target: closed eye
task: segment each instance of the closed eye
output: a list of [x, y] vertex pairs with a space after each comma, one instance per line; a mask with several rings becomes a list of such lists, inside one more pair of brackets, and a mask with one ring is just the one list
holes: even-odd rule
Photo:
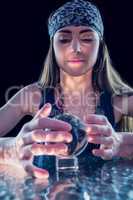
[[89, 43], [89, 42], [93, 42], [95, 40], [91, 38], [83, 38], [85, 39], [81, 39], [81, 41]]
[[59, 42], [63, 44], [71, 42], [71, 39], [59, 39]]

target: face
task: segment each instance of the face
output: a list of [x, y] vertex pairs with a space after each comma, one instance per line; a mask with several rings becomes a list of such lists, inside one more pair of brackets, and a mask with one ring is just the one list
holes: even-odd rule
[[53, 45], [56, 61], [61, 71], [62, 70], [72, 76], [79, 76], [85, 74], [90, 70], [92, 70], [93, 67], [96, 62], [98, 53], [99, 45], [99, 37], [96, 31], [95, 31], [91, 29], [87, 26], [68, 26], [59, 30], [55, 33], [53, 41]]

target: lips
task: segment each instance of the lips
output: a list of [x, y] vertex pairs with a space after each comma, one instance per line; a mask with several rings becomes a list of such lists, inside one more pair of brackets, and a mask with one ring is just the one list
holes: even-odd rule
[[85, 63], [85, 61], [78, 61], [80, 60], [76, 61], [75, 60], [73, 61], [68, 61], [67, 63], [71, 65], [71, 64], [74, 65], [80, 65]]
[[68, 62], [84, 62], [86, 60], [80, 59], [72, 59], [70, 60], [66, 61]]
[[70, 60], [67, 62], [83, 62], [85, 60], [78, 60], [74, 59], [76, 60]]
[[72, 56], [72, 55], [66, 60], [69, 62], [81, 62], [85, 61], [84, 57], [80, 56]]

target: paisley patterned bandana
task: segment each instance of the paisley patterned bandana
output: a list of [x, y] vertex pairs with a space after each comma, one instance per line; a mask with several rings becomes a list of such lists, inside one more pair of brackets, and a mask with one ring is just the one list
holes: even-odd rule
[[90, 2], [89, 2], [85, 0], [73, 0], [66, 3], [55, 11], [49, 18], [48, 21], [48, 30], [50, 38], [52, 38], [56, 32], [58, 30], [66, 26], [74, 25], [75, 26], [79, 26], [83, 25], [84, 26], [88, 26], [94, 30], [98, 33], [100, 37], [104, 37], [103, 36], [104, 29], [102, 19], [99, 11], [97, 7]]

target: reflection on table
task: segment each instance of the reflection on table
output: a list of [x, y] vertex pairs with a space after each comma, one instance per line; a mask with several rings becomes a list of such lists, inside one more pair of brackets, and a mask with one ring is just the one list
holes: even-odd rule
[[25, 173], [21, 167], [8, 165], [0, 165], [0, 199], [5, 200], [32, 200], [30, 199], [39, 200], [44, 199], [57, 200], [100, 200], [98, 199], [105, 200], [133, 200], [133, 161], [123, 160], [117, 160], [113, 161], [109, 161], [105, 163], [101, 164], [101, 166], [90, 167], [88, 162], [85, 167], [81, 167], [77, 173], [62, 173], [58, 174], [54, 172], [51, 175], [49, 181], [35, 179], [30, 177]]

